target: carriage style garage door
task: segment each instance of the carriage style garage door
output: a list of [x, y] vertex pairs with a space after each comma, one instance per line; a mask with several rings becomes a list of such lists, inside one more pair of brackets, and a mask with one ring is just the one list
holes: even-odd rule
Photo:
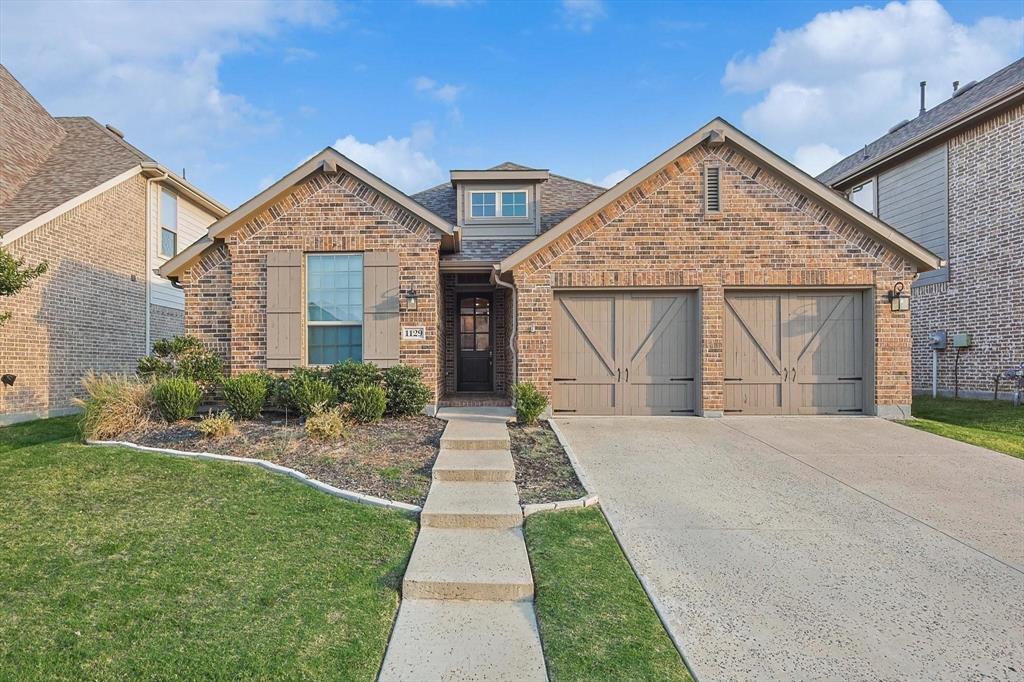
[[696, 320], [696, 296], [694, 292], [662, 291], [622, 291], [618, 292], [559, 292], [555, 294], [553, 320], [553, 408], [556, 413], [603, 415], [666, 415], [693, 414], [695, 405], [697, 361]]
[[725, 413], [760, 414], [852, 414], [864, 412], [865, 397], [864, 316], [861, 291], [789, 291], [785, 292], [733, 292], [726, 295], [725, 328]]

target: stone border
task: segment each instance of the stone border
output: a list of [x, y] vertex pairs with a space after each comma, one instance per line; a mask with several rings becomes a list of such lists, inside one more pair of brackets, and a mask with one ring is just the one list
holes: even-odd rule
[[599, 499], [597, 495], [590, 495], [571, 500], [542, 503], [537, 503], [521, 505], [522, 507], [524, 518], [539, 512], [554, 511], [559, 511], [593, 506], [599, 504]]
[[140, 451], [204, 460], [229, 462], [253, 465], [274, 473], [284, 474], [318, 491], [356, 503], [397, 510], [415, 515], [419, 514], [423, 508], [412, 504], [389, 500], [348, 490], [340, 489], [312, 478], [297, 470], [260, 459], [240, 457], [204, 452], [196, 452], [146, 446], [124, 441], [102, 441], [86, 440], [86, 445], [129, 448]]

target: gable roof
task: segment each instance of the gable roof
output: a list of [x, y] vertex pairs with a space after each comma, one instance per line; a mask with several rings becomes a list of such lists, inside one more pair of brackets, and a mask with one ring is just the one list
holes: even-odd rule
[[873, 141], [817, 176], [818, 180], [830, 186], [838, 185], [867, 169], [910, 150], [917, 144], [944, 132], [1016, 97], [1024, 100], [1024, 58], [1014, 62], [970, 87], [961, 88], [958, 95], [952, 97], [913, 119], [903, 126]]
[[745, 134], [721, 118], [716, 118], [663, 153], [616, 185], [571, 214], [556, 226], [501, 261], [498, 269], [506, 273], [612, 203], [625, 195], [679, 157], [705, 141], [718, 144], [728, 141], [781, 175], [789, 182], [846, 218], [877, 239], [893, 248], [926, 271], [943, 266], [943, 261], [937, 256], [872, 215], [847, 200]]
[[162, 265], [158, 271], [162, 276], [175, 279], [208, 249], [243, 225], [248, 217], [275, 200], [317, 171], [334, 172], [340, 168], [441, 232], [451, 245], [457, 243], [458, 234], [451, 223], [427, 208], [331, 147], [327, 147], [276, 182], [209, 226], [206, 235]]
[[[548, 179], [542, 184], [541, 195], [541, 229], [542, 233], [560, 222], [569, 215], [604, 192], [605, 188], [549, 172]], [[410, 196], [413, 200], [441, 216], [453, 224], [457, 224], [457, 192], [449, 181]], [[486, 170], [493, 171], [533, 171], [538, 170], [510, 162], [505, 162]]]

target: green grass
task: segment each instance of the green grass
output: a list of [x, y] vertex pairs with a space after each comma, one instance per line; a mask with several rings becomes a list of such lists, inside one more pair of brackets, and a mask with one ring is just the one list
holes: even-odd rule
[[622, 553], [600, 510], [596, 506], [585, 509], [535, 514], [527, 518], [525, 533], [535, 579], [537, 614], [550, 676], [556, 682], [567, 680], [691, 680], [684, 664], [664, 629], [644, 591]]
[[76, 443], [73, 420], [64, 418], [0, 428], [0, 679], [36, 680], [253, 679], [374, 679], [382, 659], [398, 602], [397, 589], [414, 540], [415, 522], [401, 514], [337, 500], [283, 477], [246, 466], [181, 459], [123, 449], [87, 447]]
[[970, 399], [932, 398], [928, 396], [914, 396], [912, 409], [914, 418], [901, 423], [942, 436], [1009, 454], [1024, 459], [1024, 407], [1015, 407], [1008, 401], [974, 400]]

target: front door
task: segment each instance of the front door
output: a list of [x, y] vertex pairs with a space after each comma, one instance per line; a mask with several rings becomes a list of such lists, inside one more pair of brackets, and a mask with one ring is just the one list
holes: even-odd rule
[[491, 319], [492, 295], [483, 293], [461, 293], [458, 297], [457, 331], [458, 345], [457, 364], [457, 391], [488, 392], [493, 390], [493, 336]]

